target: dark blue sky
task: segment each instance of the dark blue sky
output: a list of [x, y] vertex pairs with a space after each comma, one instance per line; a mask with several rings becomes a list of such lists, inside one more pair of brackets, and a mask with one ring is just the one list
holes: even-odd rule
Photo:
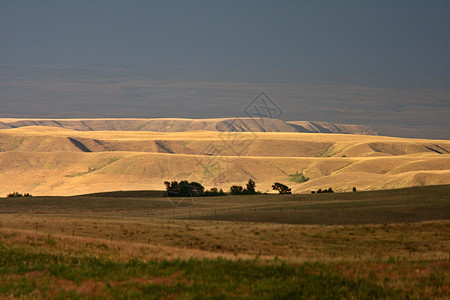
[[372, 75], [408, 75], [424, 77], [449, 78], [450, 1], [286, 1], [41, 1], [10, 1], [0, 0], [0, 64], [20, 63], [90, 64], [112, 66], [159, 67], [199, 69], [232, 68], [238, 72], [240, 68], [265, 68], [333, 72], [345, 75], [352, 73]]

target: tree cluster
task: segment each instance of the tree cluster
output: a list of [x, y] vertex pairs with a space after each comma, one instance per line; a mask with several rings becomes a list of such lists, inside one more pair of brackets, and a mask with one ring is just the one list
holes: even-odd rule
[[218, 189], [214, 187], [209, 190], [205, 190], [205, 189], [201, 184], [196, 182], [180, 181], [181, 182], [174, 181], [168, 182], [170, 181], [165, 181], [164, 183], [166, 187], [166, 195], [169, 197], [188, 197], [211, 196], [219, 196], [226, 195], [222, 189]]
[[322, 190], [323, 189], [319, 189], [316, 191], [311, 191], [312, 194], [317, 193], [334, 193], [334, 192], [331, 187], [330, 188]]
[[[176, 181], [165, 181], [164, 183], [166, 187], [166, 195], [169, 197], [188, 197], [211, 196], [221, 196], [225, 195], [224, 191], [215, 187], [211, 188], [210, 190], [206, 190], [200, 183], [194, 182], [189, 182], [185, 180], [180, 182]], [[234, 185], [230, 187], [230, 194], [235, 195], [249, 195], [260, 194], [260, 192], [256, 191], [256, 185], [254, 180], [250, 179], [247, 184], [245, 189], [241, 186]]]
[[235, 195], [251, 195], [260, 194], [260, 192], [257, 192], [255, 188], [256, 188], [256, 186], [255, 181], [254, 181], [251, 179], [250, 178], [245, 188], [241, 187], [243, 186], [234, 185], [230, 187], [230, 194]]
[[166, 187], [167, 192], [167, 196], [172, 197], [195, 197], [202, 196], [204, 192], [204, 188], [201, 184], [196, 182], [180, 181], [179, 183], [176, 181], [165, 181], [164, 183]]
[[209, 190], [207, 190], [204, 192], [204, 196], [221, 196], [225, 195], [224, 191], [221, 189], [218, 190], [216, 187], [214, 187]]
[[[174, 181], [165, 181], [164, 183], [167, 191], [166, 195], [169, 197], [189, 197], [212, 196], [221, 196], [226, 195], [224, 191], [213, 186], [210, 190], [206, 190], [199, 182], [189, 182], [185, 180], [180, 182]], [[239, 185], [234, 185], [230, 187], [230, 195], [254, 195], [262, 193], [256, 190], [256, 182], [250, 178], [245, 188]], [[279, 192], [279, 194], [291, 194], [292, 192], [290, 187], [276, 181], [272, 186], [272, 189]], [[312, 194], [318, 193], [335, 193], [331, 187], [323, 190], [321, 189], [311, 191]], [[9, 197], [32, 197], [28, 193], [24, 195], [15, 192], [7, 196]], [[353, 192], [356, 192], [356, 187], [353, 187]]]
[[8, 193], [7, 197], [31, 197], [33, 196], [28, 193], [22, 194], [21, 194], [17, 192], [14, 192], [9, 194]]

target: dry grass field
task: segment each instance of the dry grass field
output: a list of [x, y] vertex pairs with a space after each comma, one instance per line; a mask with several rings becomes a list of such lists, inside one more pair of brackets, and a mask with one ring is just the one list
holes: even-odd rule
[[[378, 136], [287, 132], [227, 132], [205, 131], [165, 132], [135, 131], [81, 131], [63, 128], [30, 126], [0, 130], [0, 197], [12, 192], [31, 193], [33, 197], [0, 198], [0, 298], [80, 298], [117, 299], [126, 298], [243, 298], [247, 299], [278, 298], [358, 299], [363, 298], [450, 298], [450, 222], [450, 141], [408, 139]], [[244, 185], [250, 177], [255, 181], [260, 195], [183, 198], [164, 198], [163, 182], [167, 180], [186, 180], [199, 182], [207, 188], [215, 186], [227, 191], [232, 184]], [[290, 185], [294, 195], [279, 195], [270, 193], [274, 181]], [[330, 188], [339, 193], [313, 194], [309, 191]]]
[[[369, 190], [450, 183], [450, 142], [446, 140], [429, 140], [397, 138], [380, 136], [276, 132], [228, 132], [206, 131], [171, 132], [115, 131], [80, 131], [50, 127], [29, 126], [13, 129], [0, 129], [0, 196], [15, 191], [37, 195], [73, 195], [114, 190], [162, 190], [164, 180], [187, 180], [200, 182], [207, 188], [214, 186], [228, 190], [232, 184], [244, 184], [250, 177], [255, 180], [260, 191], [270, 193], [273, 182], [280, 182], [289, 185], [295, 193], [307, 193], [311, 190], [331, 187], [336, 191], [350, 191], [354, 185], [360, 190]], [[295, 174], [304, 174], [309, 180], [303, 183], [295, 181]]]
[[205, 197], [194, 199], [193, 205], [185, 207], [174, 206], [171, 200], [157, 192], [146, 191], [109, 193], [70, 197], [0, 198], [0, 296], [19, 298], [140, 298], [146, 296], [157, 298], [281, 298], [446, 298], [450, 296], [449, 282], [450, 258], [450, 226], [448, 212], [450, 208], [450, 185], [367, 192], [311, 195], [270, 195]]

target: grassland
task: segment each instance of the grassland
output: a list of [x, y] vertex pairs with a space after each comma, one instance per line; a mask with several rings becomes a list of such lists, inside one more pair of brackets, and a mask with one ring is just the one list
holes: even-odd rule
[[[227, 132], [199, 131], [177, 132], [105, 131], [79, 131], [59, 128], [30, 126], [21, 128], [0, 130], [0, 196], [16, 191], [36, 195], [69, 195], [116, 190], [162, 190], [164, 180], [187, 180], [201, 182], [207, 189], [214, 186], [228, 190], [231, 185], [237, 184], [241, 185], [252, 178], [262, 192], [271, 191], [272, 183], [277, 182], [288, 184], [294, 193], [309, 193], [309, 191], [331, 187], [336, 191], [351, 191], [354, 185], [360, 190], [370, 190], [444, 184], [450, 184], [450, 142], [446, 140], [407, 139], [377, 136], [280, 132]], [[291, 181], [292, 175], [299, 173], [310, 179], [306, 182]]]
[[356, 298], [449, 298], [450, 240], [450, 185], [382, 191], [312, 195], [285, 195], [233, 196], [185, 199], [185, 207], [174, 206], [172, 202], [156, 192], [121, 192], [68, 197], [0, 198], [0, 296], [21, 298], [222, 298], [317, 298], [321, 299]]

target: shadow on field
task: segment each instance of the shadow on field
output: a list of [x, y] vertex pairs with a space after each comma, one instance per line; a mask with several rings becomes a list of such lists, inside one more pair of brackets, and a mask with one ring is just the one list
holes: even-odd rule
[[359, 224], [374, 224], [414, 222], [437, 220], [448, 220], [450, 208], [450, 185], [441, 185], [388, 190], [346, 193], [279, 195], [274, 194], [206, 197], [199, 197], [194, 206], [189, 208], [182, 208], [172, 205], [168, 198], [163, 196], [164, 191], [125, 191], [91, 194], [72, 197], [54, 197], [6, 198], [0, 199], [0, 214], [29, 214], [71, 216], [103, 218], [123, 218], [172, 219], [205, 220], [302, 224], [336, 225]]
[[[260, 222], [293, 224], [342, 225], [375, 224], [414, 222], [437, 220], [448, 220], [450, 208], [450, 185], [437, 186], [416, 187], [400, 189], [350, 193], [319, 194], [307, 195], [278, 196], [283, 204], [277, 205], [275, 201], [272, 205], [264, 206], [257, 206], [257, 196], [252, 196], [255, 206], [239, 210], [217, 211], [201, 216], [191, 217], [187, 219], [249, 222]], [[292, 201], [286, 202], [287, 198]]]

